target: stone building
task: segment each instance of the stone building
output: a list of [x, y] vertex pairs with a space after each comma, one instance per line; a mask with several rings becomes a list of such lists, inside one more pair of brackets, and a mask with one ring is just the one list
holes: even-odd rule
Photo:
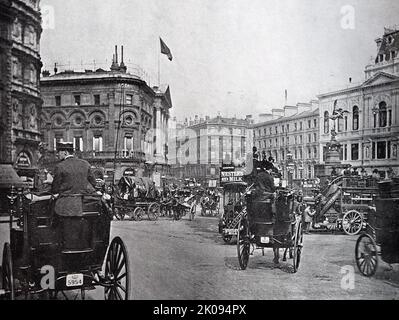
[[172, 106], [169, 86], [151, 87], [138, 76], [128, 72], [123, 60], [123, 46], [122, 48], [122, 60], [119, 64], [117, 47], [110, 71], [101, 69], [93, 70], [87, 70], [80, 72], [68, 70], [61, 72], [56, 71], [51, 75], [46, 70], [41, 80], [42, 95], [44, 103], [41, 118], [43, 138], [50, 150], [54, 150], [57, 141], [68, 141], [73, 142], [75, 149], [81, 157], [87, 160], [107, 177], [109, 181], [118, 180], [124, 173], [128, 172], [140, 175], [151, 175], [155, 165], [160, 172], [167, 169], [167, 131], [169, 115], [169, 110]]
[[40, 96], [39, 77], [42, 65], [39, 52], [40, 48], [40, 39], [42, 31], [39, 4], [39, 0], [0, 0], [0, 161], [12, 163], [20, 175], [26, 177], [33, 177], [39, 156], [38, 147], [41, 140], [39, 124], [39, 116], [41, 112], [42, 101]]
[[175, 125], [175, 132], [170, 134], [170, 156], [175, 161], [171, 163], [171, 169], [174, 176], [181, 178], [194, 178], [204, 186], [209, 186], [209, 181], [211, 181], [211, 185], [218, 184], [219, 178], [219, 169], [222, 164], [233, 164], [237, 166], [243, 165], [245, 161], [245, 156], [249, 149], [247, 144], [253, 138], [249, 127], [251, 123], [251, 119], [248, 115], [246, 119], [230, 118], [219, 116], [213, 118], [209, 117], [201, 118], [197, 116], [192, 120]]
[[[370, 174], [373, 170], [377, 169], [382, 177], [387, 176], [387, 171], [392, 169], [399, 175], [398, 147], [399, 143], [398, 133], [399, 129], [399, 61], [398, 57], [399, 47], [399, 30], [394, 28], [385, 28], [383, 36], [377, 39], [377, 52], [374, 63], [365, 67], [365, 81], [357, 85], [351, 85], [344, 89], [319, 95], [321, 123], [320, 128], [320, 141], [324, 157], [327, 150], [326, 146], [330, 139], [331, 129], [335, 127], [337, 141], [341, 144], [341, 159], [343, 164], [350, 164], [354, 167], [363, 168]], [[329, 119], [335, 107], [343, 111], [343, 117], [334, 121]]]
[[270, 156], [275, 160], [275, 164], [282, 170], [283, 177], [288, 178], [287, 170], [289, 158], [292, 154], [293, 176], [293, 180], [314, 179], [314, 166], [319, 163], [319, 115], [318, 104], [315, 100], [308, 103], [299, 103], [295, 106], [284, 106], [283, 109], [272, 109], [272, 113], [260, 114], [260, 121], [252, 126], [254, 137], [254, 145], [258, 150], [261, 155], [264, 150], [268, 159]]

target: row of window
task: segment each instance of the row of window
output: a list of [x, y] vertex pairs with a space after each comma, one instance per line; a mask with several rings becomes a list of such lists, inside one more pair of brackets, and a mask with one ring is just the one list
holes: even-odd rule
[[[301, 149], [303, 148], [296, 149], [295, 148], [291, 154], [293, 160], [312, 159], [313, 159], [317, 160], [319, 157], [318, 152], [318, 148], [316, 147], [309, 147], [307, 148]], [[275, 151], [271, 151], [267, 152], [268, 156], [267, 157], [271, 156], [277, 161], [275, 162], [288, 160], [287, 152], [284, 150], [273, 150]]]
[[[281, 133], [286, 133], [290, 132], [290, 124], [284, 124], [280, 126], [269, 127], [268, 134], [270, 135], [279, 133], [279, 127]], [[313, 121], [310, 119], [305, 122], [307, 126], [305, 127], [306, 129], [317, 128], [317, 119], [313, 119]], [[299, 123], [295, 122], [291, 128], [294, 131], [303, 130], [303, 123], [301, 120]], [[262, 132], [264, 137], [265, 136], [267, 135], [267, 128], [263, 128], [263, 132], [261, 128], [258, 131], [258, 136], [262, 136]], [[255, 130], [254, 133], [256, 132]]]
[[388, 52], [385, 54], [379, 54], [376, 59], [375, 62], [376, 63], [383, 62], [385, 59], [385, 61], [389, 61], [397, 57], [397, 52], [395, 50], [391, 50], [393, 51]]
[[[275, 139], [263, 140], [263, 144], [262, 145], [262, 141], [258, 141], [258, 147], [261, 148], [265, 148], [278, 147], [279, 145], [279, 139], [281, 143], [280, 145], [282, 146], [294, 144], [294, 145], [301, 144], [302, 144], [304, 139], [302, 135], [298, 135], [300, 136], [288, 137], [281, 137], [280, 139], [276, 138]], [[309, 134], [305, 135], [306, 139], [305, 143], [310, 143], [317, 142], [317, 133], [312, 133], [314, 134]]]
[[[98, 152], [102, 152], [103, 150], [103, 137], [98, 135], [99, 136], [94, 136], [92, 140], [92, 151]], [[79, 151], [83, 152], [84, 150], [83, 137], [79, 136], [73, 138], [73, 146], [75, 150], [75, 151]], [[124, 139], [124, 151], [129, 151], [129, 152], [134, 150], [134, 140], [132, 136], [125, 136]], [[54, 151], [56, 148], [57, 142], [63, 142], [63, 138], [61, 137], [55, 137], [54, 140]]]
[[[392, 126], [392, 109], [387, 109], [387, 105], [385, 101], [379, 102], [378, 108], [373, 109], [373, 128]], [[358, 106], [353, 106], [352, 111], [352, 130], [355, 131], [359, 130], [359, 110]], [[348, 131], [348, 117], [344, 116], [343, 118], [337, 118], [337, 132]], [[328, 111], [325, 111], [324, 116], [324, 133], [326, 134], [330, 132], [330, 116]]]
[[13, 75], [13, 79], [21, 81], [22, 80], [33, 85], [37, 85], [37, 79], [38, 81], [36, 67], [32, 64], [26, 64], [22, 62], [16, 57], [14, 57], [13, 60], [13, 65], [12, 69]]

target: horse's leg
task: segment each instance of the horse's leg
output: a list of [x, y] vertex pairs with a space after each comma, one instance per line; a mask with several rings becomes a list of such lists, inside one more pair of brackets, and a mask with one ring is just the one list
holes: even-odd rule
[[288, 249], [289, 248], [285, 248], [283, 257], [282, 261], [287, 261], [286, 257]]

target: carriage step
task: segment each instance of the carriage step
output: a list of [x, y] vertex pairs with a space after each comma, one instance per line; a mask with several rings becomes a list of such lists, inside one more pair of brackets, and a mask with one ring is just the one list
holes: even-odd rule
[[91, 253], [95, 250], [91, 249], [86, 249], [82, 250], [64, 250], [63, 249], [62, 254], [78, 254]]

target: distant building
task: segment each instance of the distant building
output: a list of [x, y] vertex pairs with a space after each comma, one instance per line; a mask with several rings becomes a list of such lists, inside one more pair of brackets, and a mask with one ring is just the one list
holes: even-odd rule
[[219, 178], [219, 169], [222, 164], [233, 164], [237, 166], [243, 165], [245, 161], [245, 156], [248, 150], [247, 142], [252, 139], [252, 134], [249, 128], [252, 120], [248, 115], [246, 119], [228, 118], [222, 116], [201, 118], [195, 116], [193, 120], [187, 120], [183, 123], [177, 123], [175, 131], [171, 137], [169, 145], [174, 144], [174, 148], [171, 148], [171, 156], [174, 160], [171, 164], [171, 171], [176, 177], [183, 178], [194, 178], [202, 183], [203, 186], [208, 186], [210, 180], [218, 184]]
[[51, 75], [46, 71], [41, 80], [42, 94], [44, 102], [43, 109], [41, 116], [43, 138], [50, 150], [54, 150], [57, 141], [68, 141], [73, 142], [75, 149], [81, 157], [87, 160], [112, 180], [114, 176], [117, 181], [126, 172], [142, 175], [149, 175], [155, 168], [161, 172], [167, 169], [167, 132], [169, 116], [169, 111], [172, 106], [169, 86], [151, 87], [138, 76], [128, 73], [123, 60], [123, 46], [122, 48], [122, 62], [118, 64], [118, 53], [116, 48], [110, 72], [100, 69], [81, 72], [69, 71], [57, 72]]
[[33, 177], [39, 155], [38, 148], [41, 138], [38, 118], [41, 112], [42, 101], [40, 96], [39, 77], [42, 64], [39, 52], [42, 29], [41, 24], [41, 16], [39, 8], [39, 0], [0, 0], [0, 124], [0, 162], [12, 163], [20, 176]]
[[287, 168], [289, 157], [288, 155], [292, 155], [293, 167], [293, 180], [314, 179], [314, 166], [319, 163], [320, 158], [319, 141], [319, 113], [317, 100], [309, 103], [299, 103], [295, 106], [286, 106], [282, 109], [272, 109], [272, 113], [261, 114], [259, 118], [261, 122], [254, 124], [252, 127], [254, 135], [254, 145], [257, 149], [259, 153], [265, 152], [267, 158], [271, 157], [275, 160], [275, 164], [281, 169], [284, 178], [287, 178]]
[[[399, 47], [399, 30], [385, 28], [383, 36], [377, 39], [377, 55], [373, 64], [366, 66], [365, 71], [365, 81], [358, 85], [353, 85], [338, 91], [326, 93], [319, 95], [321, 123], [320, 128], [320, 141], [325, 154], [327, 150], [326, 145], [330, 139], [331, 131], [335, 124], [337, 134], [336, 138], [341, 144], [341, 158], [344, 164], [350, 164], [355, 167], [364, 167], [369, 174], [375, 169], [379, 170], [382, 177], [386, 176], [391, 167], [398, 176], [399, 172], [398, 150], [399, 142], [399, 61], [398, 57]], [[333, 112], [335, 106], [344, 111], [343, 118], [334, 122], [328, 118]]]

